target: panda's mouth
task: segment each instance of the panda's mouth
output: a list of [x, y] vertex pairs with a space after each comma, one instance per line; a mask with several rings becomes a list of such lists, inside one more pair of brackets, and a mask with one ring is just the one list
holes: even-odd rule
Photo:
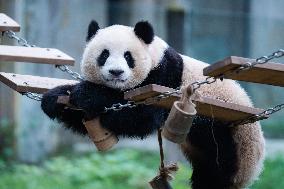
[[117, 79], [107, 79], [108, 82], [125, 82], [127, 80]]
[[121, 83], [123, 83], [127, 80], [126, 79], [114, 78], [110, 79], [104, 78], [107, 82], [112, 82], [119, 83], [117, 82]]

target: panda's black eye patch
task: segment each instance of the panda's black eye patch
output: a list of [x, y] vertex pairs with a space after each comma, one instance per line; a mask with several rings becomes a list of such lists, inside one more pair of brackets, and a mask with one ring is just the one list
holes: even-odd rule
[[109, 50], [105, 49], [101, 52], [101, 53], [99, 57], [98, 56], [97, 61], [99, 66], [103, 66], [105, 63], [110, 54]]
[[134, 68], [135, 64], [134, 66], [134, 60], [130, 51], [126, 51], [124, 54], [124, 57], [127, 62], [129, 67], [132, 68]]

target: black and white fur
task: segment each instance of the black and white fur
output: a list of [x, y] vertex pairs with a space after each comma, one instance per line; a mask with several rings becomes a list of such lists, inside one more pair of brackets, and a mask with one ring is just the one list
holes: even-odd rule
[[[112, 111], [102, 114], [103, 108], [108, 107], [115, 103], [125, 103], [123, 92], [131, 89], [153, 83], [174, 88], [191, 83], [198, 80], [205, 80], [202, 71], [207, 64], [178, 53], [165, 42], [154, 34], [152, 26], [147, 22], [138, 22], [134, 28], [120, 25], [115, 25], [101, 29], [96, 22], [92, 21], [89, 26], [86, 48], [84, 52], [81, 66], [82, 74], [86, 80], [72, 86], [68, 85], [57, 87], [44, 94], [42, 102], [42, 110], [51, 118], [63, 122], [67, 128], [84, 135], [87, 133], [81, 121], [83, 119], [88, 120], [100, 116], [102, 126], [110, 130], [119, 136], [138, 138], [144, 138], [162, 126], [168, 114], [167, 110], [151, 106], [142, 105], [132, 109], [128, 108], [118, 111]], [[200, 189], [215, 188], [221, 189], [246, 187], [260, 174], [264, 157], [264, 141], [259, 122], [231, 128], [225, 126], [226, 124], [208, 117], [197, 116], [189, 133], [186, 142], [180, 147], [194, 168], [191, 180], [193, 189]], [[230, 80], [223, 80], [210, 85], [203, 86], [197, 91], [203, 96], [207, 96], [224, 101], [249, 106], [253, 106], [245, 91], [235, 82]], [[70, 94], [70, 103], [84, 110], [85, 112], [67, 109], [56, 103], [57, 96]]]

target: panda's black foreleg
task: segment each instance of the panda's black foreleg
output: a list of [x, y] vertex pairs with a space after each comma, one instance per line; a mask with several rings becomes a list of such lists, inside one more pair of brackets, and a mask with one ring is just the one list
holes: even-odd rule
[[41, 107], [44, 112], [52, 119], [56, 119], [58, 121], [63, 123], [66, 128], [70, 129], [76, 133], [82, 134], [83, 135], [87, 134], [87, 132], [83, 124], [82, 125], [82, 120], [84, 116], [84, 112], [76, 110], [65, 108], [65, 105], [57, 103], [57, 100], [59, 96], [68, 96], [70, 92], [74, 87], [73, 85], [64, 85], [52, 89], [46, 92], [43, 96], [41, 103]]
[[138, 138], [142, 139], [156, 131], [163, 123], [167, 115], [167, 111], [157, 107], [143, 105], [135, 108], [129, 108], [123, 109], [119, 111], [111, 111], [107, 113], [100, 116], [100, 118], [102, 125], [112, 131], [119, 136], [122, 136], [134, 138]]
[[[108, 129], [118, 136], [122, 136], [139, 138], [143, 138], [157, 130], [163, 123], [169, 111], [156, 107], [143, 105], [133, 108], [125, 108], [119, 111], [110, 110], [106, 113], [103, 113], [105, 107], [110, 107], [114, 104], [119, 103], [124, 104], [128, 102], [124, 98], [124, 94], [122, 91], [99, 85], [87, 81], [83, 81], [73, 86], [62, 86], [53, 89], [44, 94], [42, 102], [42, 110], [52, 119], [56, 119], [61, 122], [65, 123], [65, 127], [69, 128], [76, 132], [83, 134], [87, 133], [82, 121], [83, 119], [87, 121], [95, 118], [99, 116], [102, 126]], [[70, 104], [84, 111], [78, 111], [64, 108], [65, 106], [57, 103], [58, 96], [62, 96], [64, 95], [70, 95]]]
[[191, 163], [193, 168], [193, 173], [191, 179], [192, 189], [205, 189], [212, 188], [225, 189], [232, 188], [233, 184], [233, 177], [236, 173], [237, 169], [237, 161], [236, 146], [232, 138], [231, 130], [224, 123], [220, 123], [214, 122], [212, 126], [212, 119], [206, 118], [197, 117], [194, 121], [191, 129], [187, 137], [186, 144], [182, 146], [183, 151]]
[[143, 138], [152, 133], [162, 124], [166, 113], [163, 109], [155, 107], [150, 106], [140, 105], [134, 108], [125, 108], [121, 110], [117, 111], [111, 110], [106, 113], [102, 113], [105, 107], [110, 107], [114, 104], [120, 103], [123, 104], [127, 103], [127, 100], [124, 100], [124, 92], [119, 90], [96, 84], [86, 81], [84, 81], [74, 86], [75, 87], [71, 90], [70, 99], [70, 103], [79, 108], [83, 109], [86, 115], [85, 119], [89, 120], [99, 116], [102, 126], [108, 129], [118, 136], [122, 136]]

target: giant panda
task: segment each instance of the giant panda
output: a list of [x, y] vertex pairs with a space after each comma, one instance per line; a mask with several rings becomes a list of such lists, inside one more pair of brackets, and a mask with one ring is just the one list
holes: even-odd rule
[[[205, 79], [202, 71], [208, 64], [178, 53], [159, 37], [155, 36], [153, 28], [148, 21], [140, 21], [133, 27], [118, 25], [114, 25], [104, 28], [100, 28], [96, 21], [92, 21], [88, 26], [87, 41], [81, 64], [81, 70], [84, 80], [77, 84], [60, 86], [50, 90], [43, 95], [41, 107], [50, 118], [63, 122], [64, 126], [78, 133], [86, 135], [87, 131], [82, 123], [82, 119], [89, 120], [99, 116], [102, 126], [108, 129], [120, 137], [126, 137], [143, 139], [162, 126], [169, 112], [161, 108], [143, 105], [133, 108], [126, 108], [119, 111], [110, 111], [106, 113], [101, 113], [105, 108], [115, 103], [126, 103], [122, 96], [125, 91], [153, 83], [169, 87], [175, 88]], [[206, 189], [210, 188], [219, 189], [235, 189], [246, 188], [257, 178], [261, 171], [264, 157], [264, 139], [259, 122], [232, 127], [228, 127], [226, 123], [207, 117], [197, 115], [185, 142], [181, 146], [182, 151], [193, 167], [191, 183], [193, 189]], [[197, 90], [200, 95], [209, 97], [224, 101], [252, 107], [252, 102], [244, 90], [234, 81], [225, 79], [202, 87]], [[57, 97], [63, 95], [70, 95], [70, 103], [85, 111], [67, 109], [62, 105], [56, 103]]]

